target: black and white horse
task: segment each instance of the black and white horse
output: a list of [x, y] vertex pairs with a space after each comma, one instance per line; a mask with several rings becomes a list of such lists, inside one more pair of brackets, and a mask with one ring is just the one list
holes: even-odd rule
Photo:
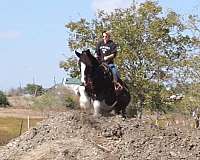
[[117, 92], [116, 93], [115, 89], [112, 72], [108, 66], [104, 64], [99, 62], [90, 52], [90, 50], [85, 50], [80, 53], [76, 51], [75, 52], [79, 59], [81, 71], [81, 78], [82, 86], [81, 84], [79, 88], [80, 98], [80, 107], [86, 109], [91, 106], [93, 106], [94, 110], [94, 115], [97, 116], [97, 115], [104, 114], [110, 112], [114, 110], [116, 114], [122, 114], [122, 116], [125, 116], [126, 112], [126, 108], [128, 105], [130, 101], [130, 95], [127, 87], [124, 82], [121, 81], [121, 85], [123, 86], [123, 89]]

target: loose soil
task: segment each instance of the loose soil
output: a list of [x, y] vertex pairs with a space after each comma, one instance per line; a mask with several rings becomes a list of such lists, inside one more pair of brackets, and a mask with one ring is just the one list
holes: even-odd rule
[[97, 117], [93, 117], [93, 114], [82, 112], [78, 110], [67, 110], [66, 112], [60, 113], [51, 113], [48, 119], [41, 121], [36, 127], [32, 128], [19, 137], [9, 142], [7, 145], [0, 148], [0, 159], [3, 160], [142, 160], [146, 159], [153, 160], [180, 160], [178, 159], [196, 160], [200, 159], [200, 130], [186, 126], [179, 126], [159, 127], [152, 123], [147, 117], [140, 120], [133, 118], [124, 119], [119, 116]]

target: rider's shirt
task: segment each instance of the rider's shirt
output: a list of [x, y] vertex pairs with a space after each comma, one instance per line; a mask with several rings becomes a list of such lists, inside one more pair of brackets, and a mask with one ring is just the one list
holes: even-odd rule
[[[116, 57], [117, 51], [117, 45], [111, 40], [110, 40], [106, 43], [105, 44], [103, 40], [98, 43], [97, 44], [96, 49], [97, 57], [102, 57], [107, 56], [111, 54], [114, 54]], [[114, 60], [112, 59], [110, 60], [106, 63], [110, 64], [114, 63]]]

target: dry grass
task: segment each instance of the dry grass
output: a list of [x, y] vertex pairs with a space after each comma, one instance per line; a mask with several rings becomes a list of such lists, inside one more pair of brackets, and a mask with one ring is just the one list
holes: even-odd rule
[[[0, 145], [4, 145], [9, 142], [12, 138], [14, 138], [18, 136], [22, 133], [26, 131], [27, 131], [27, 127], [28, 127], [27, 123], [27, 119], [18, 118], [10, 117], [6, 117], [4, 118], [0, 118]], [[31, 127], [35, 126], [37, 122], [43, 120], [41, 119], [30, 119], [30, 127]]]
[[188, 128], [192, 129], [190, 128], [195, 128], [194, 120], [193, 118], [189, 116], [185, 116], [180, 114], [176, 114], [170, 113], [172, 114], [168, 114], [160, 116], [158, 119], [154, 119], [154, 121], [152, 118], [152, 123], [162, 128], [171, 127], [181, 127]]
[[[20, 135], [20, 133], [27, 131], [27, 119], [25, 119], [25, 116], [29, 114], [32, 118], [31, 120], [30, 118], [30, 127], [36, 126], [36, 122], [43, 120], [39, 117], [44, 117], [43, 113], [48, 113], [48, 111], [65, 111], [67, 107], [68, 108], [72, 109], [76, 107], [78, 104], [78, 96], [74, 95], [74, 93], [65, 87], [61, 86], [56, 87], [58, 88], [53, 88], [46, 93], [40, 96], [36, 97], [14, 96], [10, 96], [9, 99], [8, 99], [12, 107], [0, 110], [0, 145], [5, 145], [10, 140]], [[37, 119], [33, 119], [36, 118], [37, 116]]]
[[76, 95], [70, 90], [65, 87], [61, 86], [57, 86], [59, 87], [50, 90], [46, 93], [40, 96], [34, 98], [33, 100], [33, 104], [31, 105], [31, 109], [44, 112], [45, 111], [65, 111], [67, 107], [72, 109], [78, 106], [79, 102], [79, 99], [77, 95]]

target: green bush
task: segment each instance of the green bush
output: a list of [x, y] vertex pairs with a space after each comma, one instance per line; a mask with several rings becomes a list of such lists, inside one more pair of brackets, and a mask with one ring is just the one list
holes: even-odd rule
[[0, 107], [5, 107], [9, 105], [9, 103], [5, 94], [1, 91], [0, 92]]
[[75, 101], [72, 97], [68, 97], [65, 99], [65, 103], [66, 107], [68, 107], [72, 109], [75, 108], [76, 104], [77, 105]]

